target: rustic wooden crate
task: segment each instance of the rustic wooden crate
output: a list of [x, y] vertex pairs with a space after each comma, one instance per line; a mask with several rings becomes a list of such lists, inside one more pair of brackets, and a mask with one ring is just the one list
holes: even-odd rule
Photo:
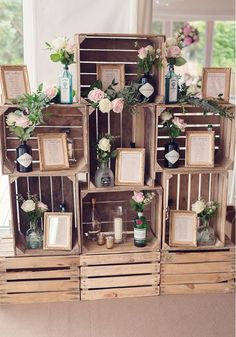
[[[207, 125], [212, 124], [215, 135], [215, 168], [208, 169], [206, 168], [201, 169], [207, 171], [212, 171], [216, 170], [221, 171], [232, 169], [233, 166], [235, 146], [235, 119], [231, 120], [218, 116], [210, 114], [203, 116], [203, 110], [197, 107], [187, 106], [183, 109], [180, 105], [157, 105], [156, 152], [156, 157], [155, 159], [157, 172], [163, 171], [164, 155], [164, 147], [167, 142], [168, 144], [168, 132], [162, 125], [162, 121], [160, 118], [160, 113], [167, 109], [172, 112], [176, 116], [184, 119], [187, 124], [186, 131], [207, 131]], [[182, 133], [180, 137], [176, 138], [180, 148], [180, 168], [184, 171], [191, 172], [189, 171], [200, 170], [193, 168], [185, 168], [185, 147], [186, 133]], [[230, 104], [231, 109], [235, 110], [234, 106]]]
[[160, 277], [159, 273], [160, 267], [160, 252], [142, 252], [140, 253], [119, 254], [103, 255], [82, 255], [80, 260], [81, 266], [81, 300], [91, 300], [128, 297], [155, 296], [159, 294], [159, 281]]
[[[171, 171], [165, 170], [162, 175], [162, 184], [164, 192], [163, 201], [163, 219], [162, 242], [162, 249], [175, 250], [180, 248], [173, 247], [169, 247], [168, 233], [166, 220], [168, 203], [170, 205], [172, 210], [191, 210], [191, 205], [196, 201], [202, 198], [206, 201], [215, 201], [219, 203], [219, 207], [215, 216], [211, 220], [211, 224], [213, 227], [217, 236], [217, 240], [214, 246], [208, 246], [209, 249], [218, 249], [224, 247], [225, 241], [225, 228], [226, 218], [227, 196], [228, 176], [228, 172], [214, 172], [198, 171], [191, 172], [183, 171], [181, 169], [169, 170]], [[196, 248], [190, 247], [184, 247], [184, 249], [189, 250], [195, 249], [198, 250], [202, 250], [206, 249], [206, 246], [197, 246]]]
[[[46, 175], [42, 176], [33, 175], [33, 171], [31, 175], [23, 174], [20, 176], [16, 176], [12, 175], [9, 177], [10, 181], [10, 187], [12, 219], [12, 228], [15, 245], [15, 251], [16, 255], [64, 255], [77, 254], [81, 251], [80, 236], [80, 225], [79, 196], [77, 180], [77, 175], [63, 175], [60, 171], [57, 176]], [[64, 203], [66, 207], [66, 211], [73, 213], [72, 220], [72, 251], [58, 251], [38, 249], [26, 249], [25, 238], [26, 231], [29, 227], [29, 223], [25, 213], [21, 211], [15, 194], [22, 194], [26, 199], [28, 191], [31, 194], [37, 194], [40, 200], [42, 200], [48, 207], [50, 212], [58, 212], [60, 211], [59, 207], [60, 203]], [[41, 223], [43, 229], [43, 220]]]
[[[32, 147], [33, 165], [33, 170], [39, 174], [42, 174], [39, 170], [39, 158], [37, 136], [38, 133], [49, 133], [62, 132], [69, 128], [71, 131], [70, 136], [74, 141], [74, 147], [75, 161], [70, 161], [70, 170], [75, 172], [82, 171], [87, 171], [88, 151], [88, 140], [87, 142], [88, 134], [87, 135], [88, 127], [88, 115], [86, 106], [80, 106], [76, 104], [70, 105], [51, 104], [45, 111], [46, 114], [45, 123], [36, 127], [34, 134], [27, 143]], [[15, 170], [16, 149], [19, 145], [19, 139], [10, 133], [6, 121], [7, 114], [16, 110], [17, 106], [9, 106], [5, 105], [0, 107], [0, 126], [2, 130], [0, 140], [1, 140], [2, 170], [4, 174], [18, 173]]]
[[[161, 49], [163, 58], [165, 51], [164, 47], [165, 43], [165, 37], [161, 35], [143, 35], [107, 34], [76, 34], [75, 39], [77, 47], [77, 76], [78, 80], [77, 87], [78, 99], [80, 103], [84, 103], [84, 99], [81, 97], [81, 93], [85, 90], [97, 79], [96, 70], [96, 64], [125, 64], [125, 79], [126, 85], [137, 78], [137, 51], [138, 47], [135, 47], [135, 42], [138, 42], [139, 47], [144, 47], [148, 45], [152, 45], [155, 48]], [[155, 78], [157, 89], [157, 93], [155, 102], [164, 102], [165, 89], [164, 78], [164, 68], [160, 69], [155, 69]]]
[[79, 269], [79, 256], [72, 257], [64, 256], [57, 256], [53, 257], [34, 257], [0, 258], [0, 304], [10, 304], [49, 302], [76, 301], [80, 300]]
[[15, 249], [14, 246], [14, 240], [12, 236], [10, 235], [5, 235], [7, 236], [0, 237], [0, 256], [14, 256]]
[[[154, 192], [156, 196], [151, 203], [145, 208], [144, 213], [149, 223], [148, 242], [146, 246], [141, 248], [139, 247], [135, 247], [133, 241], [133, 220], [137, 214], [131, 209], [130, 202], [134, 190], [133, 187], [126, 187], [119, 186], [111, 188], [97, 188], [86, 190], [81, 190], [81, 220], [83, 237], [82, 238], [83, 252], [90, 254], [108, 254], [118, 252], [128, 252], [151, 251], [159, 249], [161, 244], [162, 198], [162, 188], [160, 187], [142, 189], [143, 191]], [[101, 231], [107, 234], [113, 234], [113, 227], [112, 210], [119, 206], [123, 206], [126, 211], [127, 216], [126, 220], [127, 238], [125, 242], [121, 244], [115, 244], [114, 249], [106, 249], [106, 245], [100, 246], [94, 242], [87, 240], [84, 234], [86, 232], [90, 222], [89, 217], [91, 213], [91, 202], [92, 198], [96, 198], [97, 202], [96, 205], [96, 209], [100, 217], [102, 227]]]
[[188, 294], [211, 293], [227, 293], [234, 292], [235, 288], [235, 249], [229, 249], [218, 251], [190, 252], [161, 252], [161, 283], [160, 287], [162, 295], [171, 294]]
[[[155, 155], [155, 129], [156, 121], [155, 104], [148, 104], [146, 105], [141, 105], [137, 106], [137, 111], [135, 115], [132, 115], [129, 111], [125, 110], [120, 114], [112, 112], [107, 114], [101, 113], [98, 109], [90, 113], [89, 120], [89, 138], [90, 160], [89, 164], [90, 168], [89, 173], [89, 187], [94, 187], [94, 178], [97, 167], [96, 148], [96, 142], [101, 136], [107, 133], [111, 134], [116, 137], [115, 143], [115, 147], [129, 148], [131, 142], [135, 142], [136, 148], [145, 148], [145, 185], [154, 186], [155, 174], [155, 163], [154, 159]], [[115, 175], [115, 159], [111, 159], [111, 168]]]

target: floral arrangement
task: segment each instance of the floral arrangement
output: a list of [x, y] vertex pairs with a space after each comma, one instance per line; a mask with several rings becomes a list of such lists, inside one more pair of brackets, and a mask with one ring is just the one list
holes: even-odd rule
[[38, 200], [38, 199], [37, 195], [30, 195], [28, 192], [27, 197], [27, 199], [24, 199], [20, 194], [16, 197], [18, 197], [18, 200], [21, 204], [21, 209], [26, 213], [28, 217], [30, 222], [35, 223], [41, 218], [42, 214], [48, 210], [48, 206], [42, 202]]
[[105, 134], [103, 137], [98, 140], [96, 147], [98, 162], [99, 167], [100, 167], [108, 162], [111, 158], [115, 158], [117, 153], [116, 152], [113, 148], [115, 137], [109, 134]]
[[181, 134], [181, 133], [185, 132], [185, 129], [187, 125], [188, 124], [184, 123], [184, 120], [178, 117], [174, 117], [172, 113], [170, 111], [166, 110], [165, 111], [161, 113], [161, 116], [163, 127], [167, 128], [169, 135], [169, 137], [173, 139], [180, 136]]
[[176, 66], [181, 66], [185, 64], [187, 62], [186, 61], [182, 55], [182, 49], [184, 48], [184, 44], [180, 35], [178, 35], [174, 38], [168, 38], [166, 42], [166, 57], [168, 64]]
[[76, 48], [74, 43], [71, 43], [67, 37], [57, 37], [56, 39], [52, 41], [52, 43], [45, 42], [45, 43], [47, 47], [52, 53], [50, 55], [50, 59], [54, 62], [60, 62], [65, 65], [69, 65], [73, 63], [74, 63], [74, 57]]
[[137, 212], [143, 212], [146, 205], [150, 204], [155, 196], [155, 194], [154, 192], [150, 193], [148, 192], [144, 194], [143, 192], [138, 191], [134, 191], [134, 196], [133, 194], [132, 198], [130, 202], [131, 204], [131, 208]]
[[181, 28], [179, 32], [177, 34], [181, 40], [184, 46], [185, 47], [189, 46], [195, 43], [199, 42], [199, 31], [193, 26], [186, 22]]
[[[156, 51], [153, 46], [149, 45], [145, 47], [141, 47], [138, 51], [138, 64], [137, 62], [138, 72], [141, 74], [148, 74], [151, 70], [154, 65], [157, 68], [161, 68], [162, 66], [161, 50], [160, 49], [156, 49]], [[135, 47], [136, 46], [138, 45], [136, 41]]]
[[11, 132], [22, 141], [27, 141], [31, 136], [36, 126], [43, 122], [43, 115], [42, 110], [49, 105], [50, 101], [57, 95], [57, 87], [54, 85], [50, 85], [41, 84], [36, 92], [31, 94], [25, 94], [22, 96], [18, 97], [17, 101], [19, 109], [14, 112], [9, 113], [7, 116], [6, 122]]
[[200, 200], [197, 200], [193, 205], [192, 203], [192, 208], [191, 206], [192, 211], [196, 212], [198, 217], [204, 220], [209, 220], [212, 218], [216, 211], [219, 206], [219, 204], [218, 203], [213, 201], [205, 202], [204, 198]]

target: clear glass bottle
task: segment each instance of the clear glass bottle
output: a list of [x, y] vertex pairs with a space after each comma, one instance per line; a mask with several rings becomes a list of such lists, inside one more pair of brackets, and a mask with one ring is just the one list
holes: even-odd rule
[[63, 131], [61, 132], [65, 132], [67, 136], [67, 145], [68, 159], [71, 161], [75, 161], [74, 152], [74, 141], [72, 137], [71, 136], [71, 130], [70, 128], [66, 128], [61, 130]]
[[146, 246], [147, 240], [147, 233], [148, 223], [146, 219], [143, 215], [143, 212], [138, 212], [137, 216], [134, 220], [134, 245], [138, 247], [142, 247]]
[[59, 79], [60, 98], [60, 103], [63, 104], [72, 104], [73, 102], [73, 94], [72, 79], [72, 75], [69, 70], [68, 65], [64, 65], [64, 69], [62, 73], [60, 74]]
[[30, 228], [27, 230], [26, 235], [26, 244], [28, 249], [39, 249], [43, 247], [43, 232], [37, 220], [35, 221], [31, 221], [30, 224]]
[[176, 141], [174, 140], [176, 139], [170, 138], [169, 143], [166, 144], [165, 147], [164, 163], [164, 167], [169, 168], [177, 168], [179, 165], [179, 156], [180, 158], [179, 151], [179, 147]]
[[165, 102], [166, 104], [177, 103], [178, 99], [178, 80], [179, 80], [178, 76], [174, 71], [174, 66], [170, 64], [169, 65], [169, 70], [167, 74], [166, 73], [165, 84]]
[[114, 175], [112, 171], [108, 166], [108, 162], [104, 162], [100, 165], [102, 166], [96, 171], [95, 176], [95, 186], [99, 188], [102, 187], [113, 187], [114, 185]]
[[89, 226], [86, 237], [90, 240], [95, 241], [97, 240], [97, 236], [101, 231], [101, 222], [96, 209], [96, 199], [94, 198], [92, 198], [91, 205], [91, 209], [90, 220], [88, 226]]

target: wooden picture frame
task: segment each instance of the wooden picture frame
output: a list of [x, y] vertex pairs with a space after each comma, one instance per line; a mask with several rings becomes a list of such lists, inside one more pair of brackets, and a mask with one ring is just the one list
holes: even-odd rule
[[144, 186], [145, 160], [145, 148], [118, 148], [117, 151], [116, 163], [115, 174], [115, 185], [139, 185]]
[[214, 166], [215, 143], [215, 131], [186, 131], [186, 145], [185, 162], [185, 166], [188, 167], [211, 168], [215, 167]]
[[39, 154], [40, 166], [40, 171], [55, 170], [69, 169], [69, 164], [67, 146], [67, 137], [65, 133], [40, 133], [37, 135], [38, 141]]
[[46, 250], [72, 250], [72, 212], [46, 212], [44, 215], [44, 235], [43, 248]]
[[203, 68], [202, 90], [202, 97], [204, 98], [217, 99], [219, 94], [223, 94], [221, 103], [229, 103], [230, 91], [230, 90], [231, 68]]
[[169, 246], [179, 246], [183, 247], [185, 246], [196, 247], [197, 245], [197, 216], [196, 212], [191, 211], [177, 210], [171, 210], [170, 213], [170, 217], [169, 240]]
[[2, 90], [1, 97], [1, 103], [4, 104], [13, 104], [17, 97], [22, 95], [26, 93], [30, 93], [30, 87], [27, 66], [25, 65], [0, 65], [0, 72], [1, 92]]
[[124, 88], [125, 82], [125, 69], [124, 64], [98, 64], [96, 65], [97, 79], [101, 80], [102, 84], [102, 90], [106, 90], [109, 85], [111, 84], [113, 79], [115, 79], [115, 82], [118, 83], [114, 88], [115, 91], [119, 91]]

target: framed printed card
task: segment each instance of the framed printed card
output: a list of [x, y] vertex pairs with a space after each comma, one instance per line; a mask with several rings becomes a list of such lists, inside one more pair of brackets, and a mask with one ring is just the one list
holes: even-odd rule
[[218, 99], [220, 94], [223, 101], [222, 102], [229, 103], [230, 88], [231, 68], [203, 68], [202, 92], [202, 98]]
[[107, 88], [112, 82], [114, 79], [117, 84], [114, 88], [115, 91], [119, 91], [124, 88], [125, 82], [125, 73], [124, 64], [97, 64], [96, 68], [97, 70], [97, 79], [101, 80], [102, 84], [102, 89], [106, 91]]
[[171, 210], [170, 213], [170, 218], [169, 241], [169, 245], [172, 246], [193, 246], [193, 247], [197, 246], [197, 241], [196, 237], [197, 229], [197, 216], [196, 212], [191, 211], [175, 210]]

